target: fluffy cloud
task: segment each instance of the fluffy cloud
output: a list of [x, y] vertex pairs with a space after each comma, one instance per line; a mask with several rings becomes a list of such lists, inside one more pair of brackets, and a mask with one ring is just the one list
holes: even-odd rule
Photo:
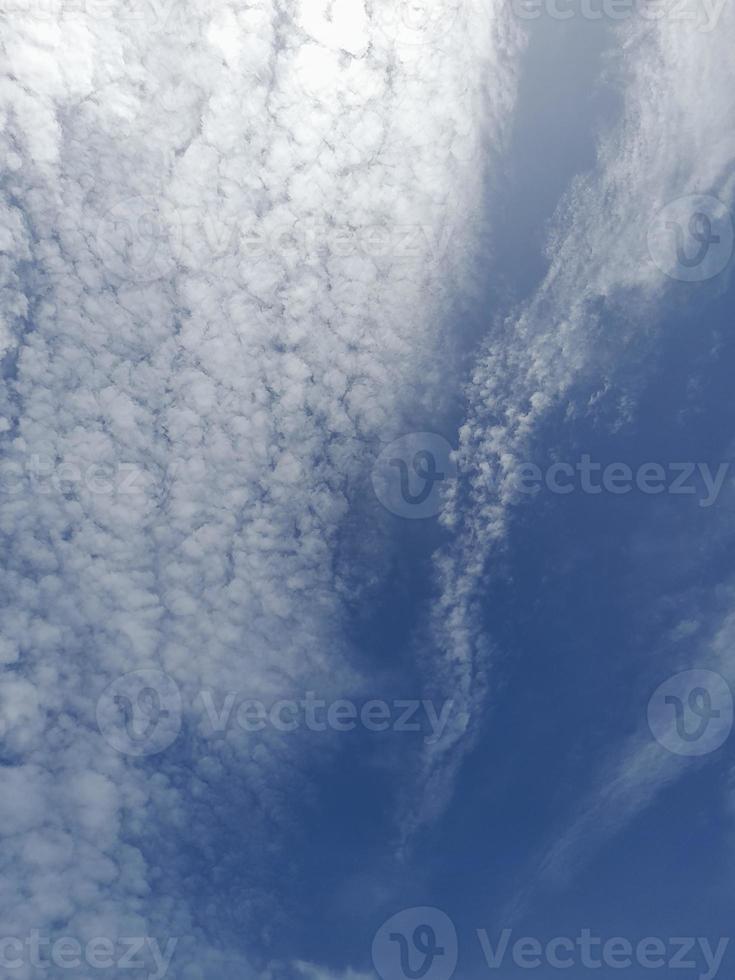
[[213, 748], [190, 731], [165, 754], [139, 761], [120, 755], [100, 737], [95, 716], [96, 698], [122, 673], [155, 667], [174, 679], [188, 705], [201, 687], [283, 697], [311, 688], [342, 693], [357, 683], [341, 633], [340, 572], [335, 560], [341, 525], [378, 445], [400, 430], [403, 407], [431, 396], [447, 296], [462, 285], [475, 234], [482, 184], [481, 149], [487, 131], [498, 136], [512, 98], [516, 33], [502, 6], [439, 5], [427, 22], [395, 17], [394, 4], [290, 4], [124, 3], [18, 0], [3, 41], [8, 69], [0, 82], [2, 153], [9, 166], [2, 187], [2, 336], [8, 371], [4, 396], [2, 530], [5, 553], [2, 659], [10, 668], [0, 694], [0, 723], [8, 746], [2, 771], [3, 805], [3, 927], [6, 937], [25, 937], [34, 929], [77, 938], [178, 937], [182, 978], [249, 974], [236, 951], [230, 963], [210, 947], [248, 947], [241, 928], [268, 903], [256, 884], [305, 780], [309, 765], [296, 741], [231, 733]]

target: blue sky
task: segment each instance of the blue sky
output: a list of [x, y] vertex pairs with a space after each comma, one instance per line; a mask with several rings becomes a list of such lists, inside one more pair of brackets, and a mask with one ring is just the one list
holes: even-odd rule
[[[646, 978], [654, 967], [701, 980], [727, 975], [735, 950], [732, 734], [735, 620], [733, 547], [733, 206], [735, 195], [733, 8], [705, 2], [653, 8], [618, 0], [589, 4], [442, 0], [427, 13], [420, 5], [316, 0], [48, 5], [23, 0], [9, 13], [0, 133], [0, 350], [3, 360], [0, 521], [2, 537], [0, 978], [171, 978], [175, 980], [404, 980], [559, 975], [549, 944], [573, 956], [562, 974]], [[594, 968], [579, 953], [583, 932], [623, 948]], [[496, 968], [483, 955], [497, 947], [506, 929], [508, 952]]]

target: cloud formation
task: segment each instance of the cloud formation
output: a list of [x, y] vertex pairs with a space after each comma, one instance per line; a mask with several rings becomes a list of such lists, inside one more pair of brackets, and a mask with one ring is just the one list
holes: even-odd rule
[[730, 208], [734, 197], [735, 136], [729, 123], [735, 109], [735, 71], [729, 51], [735, 13], [726, 6], [717, 30], [706, 34], [666, 16], [655, 23], [631, 18], [616, 31], [616, 46], [606, 64], [607, 74], [622, 98], [618, 120], [600, 136], [596, 168], [576, 178], [558, 207], [547, 245], [548, 268], [543, 281], [522, 308], [492, 329], [467, 385], [468, 412], [460, 433], [457, 461], [462, 478], [454, 484], [442, 519], [453, 535], [451, 544], [436, 555], [439, 598], [431, 615], [429, 632], [443, 655], [443, 668], [436, 672], [435, 685], [465, 699], [467, 724], [456, 728], [426, 754], [422, 779], [431, 788], [417, 805], [410, 803], [406, 818], [407, 835], [444, 808], [459, 764], [471, 747], [486, 696], [492, 653], [481, 611], [487, 569], [503, 543], [518, 495], [515, 489], [518, 467], [529, 454], [541, 424], [555, 410], [586, 412], [586, 404], [575, 405], [579, 392], [603, 391], [631, 339], [652, 328], [675, 282], [651, 257], [650, 231], [663, 207], [690, 195], [711, 195]]
[[229, 733], [215, 749], [192, 736], [163, 754], [139, 761], [117, 754], [96, 729], [95, 700], [121, 674], [150, 667], [167, 673], [188, 697], [203, 687], [243, 690], [265, 699], [318, 687], [323, 694], [343, 694], [358, 683], [341, 630], [345, 584], [337, 559], [340, 527], [380, 445], [400, 433], [403, 409], [442, 392], [436, 355], [449, 296], [462, 285], [480, 218], [483, 140], [505, 120], [512, 100], [516, 29], [498, 6], [439, 4], [427, 21], [413, 22], [396, 4], [329, 3], [124, 3], [17, 0], [2, 41], [7, 69], [2, 79], [2, 345], [6, 365], [0, 522], [6, 551], [0, 714], [7, 749], [2, 770], [4, 876], [0, 899], [5, 937], [28, 937], [34, 930], [78, 939], [177, 938], [177, 978], [248, 976], [246, 928], [274, 902], [258, 884], [309, 776], [303, 748], [273, 737]]

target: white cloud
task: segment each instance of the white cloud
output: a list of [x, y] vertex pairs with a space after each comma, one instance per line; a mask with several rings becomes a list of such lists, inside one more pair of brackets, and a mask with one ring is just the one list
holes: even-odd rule
[[[3, 157], [15, 162], [4, 183], [3, 232], [14, 258], [2, 257], [4, 345], [16, 359], [6, 397], [5, 461], [24, 474], [33, 458], [53, 469], [99, 465], [113, 477], [114, 493], [99, 493], [84, 479], [2, 496], [0, 522], [6, 551], [3, 659], [13, 665], [0, 702], [12, 762], [2, 769], [5, 839], [1, 907], [7, 936], [52, 928], [64, 935], [180, 937], [181, 977], [227, 976], [230, 966], [208, 947], [207, 926], [227, 909], [239, 927], [219, 930], [239, 944], [257, 895], [248, 891], [279, 827], [287, 826], [305, 776], [299, 748], [264, 737], [224, 741], [213, 756], [191, 741], [141, 766], [114, 753], [95, 729], [95, 699], [118, 674], [151, 666], [167, 671], [188, 695], [205, 685], [287, 695], [308, 686], [341, 693], [357, 682], [343, 640], [334, 559], [340, 526], [369, 460], [400, 426], [402, 408], [428, 392], [448, 291], [461, 282], [474, 234], [483, 173], [477, 164], [486, 125], [494, 130], [509, 106], [515, 33], [502, 9], [465, 8], [423, 27], [372, 19], [360, 2], [284, 7], [265, 0], [251, 5], [44, 3], [26, 0], [3, 38], [10, 68], [0, 84]], [[53, 884], [34, 868], [43, 854], [55, 864]], [[122, 467], [135, 476], [135, 492], [123, 492]], [[249, 968], [234, 954], [232, 975], [246, 976]], [[439, 256], [432, 249], [442, 235], [452, 248]], [[248, 844], [230, 831], [246, 821]], [[414, 234], [408, 255], [402, 251], [406, 228]], [[490, 98], [487, 119], [475, 108]]]

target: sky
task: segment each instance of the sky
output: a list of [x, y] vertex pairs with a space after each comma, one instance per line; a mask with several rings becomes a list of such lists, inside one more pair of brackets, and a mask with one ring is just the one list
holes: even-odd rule
[[5, 0], [2, 8], [0, 106], [0, 602], [0, 978], [96, 980], [477, 980], [488, 977], [676, 976], [704, 980], [727, 976], [735, 957], [735, 770], [732, 762], [735, 617], [733, 253], [735, 249], [735, 13], [730, 0], [174, 0]]

